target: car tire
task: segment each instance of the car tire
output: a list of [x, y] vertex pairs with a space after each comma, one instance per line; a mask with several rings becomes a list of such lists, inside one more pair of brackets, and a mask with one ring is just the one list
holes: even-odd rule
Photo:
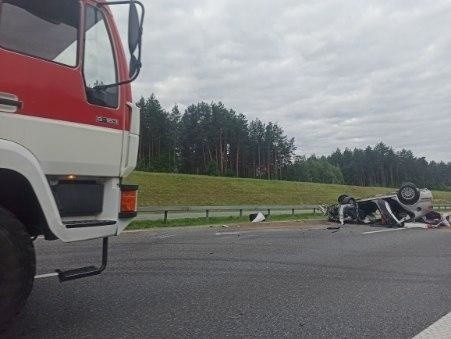
[[348, 200], [348, 204], [353, 204], [351, 205], [357, 206], [357, 201], [353, 198], [352, 197]]
[[356, 201], [353, 197], [347, 196], [343, 198], [341, 204], [350, 204], [355, 206], [357, 205]]
[[406, 183], [401, 186], [397, 193], [397, 196], [400, 202], [405, 205], [412, 205], [418, 202], [418, 201], [420, 197], [420, 192], [418, 188], [412, 183]]
[[23, 224], [13, 215], [6, 210], [0, 207], [0, 333], [5, 330], [7, 326], [22, 309], [32, 289], [34, 278], [36, 271], [36, 263], [34, 247], [31, 238]]
[[344, 194], [342, 196], [341, 194], [338, 198], [338, 202], [339, 204], [343, 204], [343, 200], [349, 196]]

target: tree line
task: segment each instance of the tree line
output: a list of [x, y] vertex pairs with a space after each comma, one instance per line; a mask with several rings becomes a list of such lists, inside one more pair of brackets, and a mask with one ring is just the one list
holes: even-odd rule
[[451, 163], [438, 162], [432, 161], [428, 162], [424, 157], [415, 157], [412, 151], [404, 149], [395, 153], [392, 147], [388, 146], [381, 142], [373, 148], [369, 146], [364, 149], [357, 149], [351, 150], [346, 148], [343, 152], [337, 149], [334, 153], [327, 157], [327, 161], [341, 169], [345, 184], [364, 186], [371, 186], [396, 187], [405, 182], [412, 182], [421, 187], [447, 190], [451, 189]]
[[153, 93], [148, 99], [142, 98], [137, 103], [141, 112], [141, 134], [138, 161], [138, 169], [143, 171], [164, 172], [237, 177], [342, 184], [365, 186], [386, 186], [395, 187], [406, 181], [411, 181], [421, 186], [439, 189], [451, 189], [451, 164], [429, 162], [424, 158], [415, 157], [411, 151], [407, 150], [396, 152], [390, 147], [382, 143], [377, 144], [374, 148], [338, 150], [328, 156], [302, 156], [296, 154], [295, 139], [287, 136], [281, 126], [274, 122], [263, 122], [258, 119], [250, 121], [244, 115], [224, 106], [221, 102], [206, 103], [202, 102], [188, 106], [182, 114], [176, 104], [169, 112], [163, 108]]
[[178, 107], [174, 106], [170, 113], [163, 109], [155, 96], [151, 95], [147, 100], [143, 98], [137, 103], [141, 111], [141, 139], [139, 153], [138, 169], [148, 171], [173, 172], [199, 174], [274, 179], [285, 179], [287, 175], [287, 169], [291, 162], [295, 150], [294, 139], [286, 136], [282, 128], [275, 122], [264, 123], [258, 119], [249, 122], [245, 116], [225, 107], [221, 102], [208, 104], [203, 102], [191, 105], [181, 114]]

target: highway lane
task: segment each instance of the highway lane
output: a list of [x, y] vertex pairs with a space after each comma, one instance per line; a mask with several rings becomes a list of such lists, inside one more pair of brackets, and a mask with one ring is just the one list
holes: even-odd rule
[[[322, 225], [295, 225], [288, 227], [251, 228], [247, 227], [167, 229], [123, 234], [111, 242], [110, 261], [106, 271], [102, 276], [61, 284], [54, 278], [38, 279], [26, 309], [6, 336], [21, 338], [99, 337], [247, 337], [251, 336], [272, 337], [412, 337], [451, 311], [451, 230], [408, 230], [367, 233], [383, 229], [364, 226], [347, 226], [337, 231], [325, 229]], [[55, 268], [65, 268], [95, 263], [100, 259], [100, 241], [66, 245], [56, 242], [49, 243], [37, 239], [39, 274], [51, 272]]]

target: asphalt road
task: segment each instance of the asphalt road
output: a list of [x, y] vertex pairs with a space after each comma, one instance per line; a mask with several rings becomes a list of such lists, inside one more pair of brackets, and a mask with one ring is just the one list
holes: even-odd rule
[[[346, 226], [338, 231], [297, 227], [269, 229], [223, 228], [188, 228], [123, 234], [111, 242], [110, 261], [106, 272], [101, 276], [60, 284], [55, 278], [37, 279], [26, 309], [5, 337], [51, 338], [192, 337], [282, 337], [412, 337], [451, 311], [451, 230], [421, 230], [415, 229], [392, 231], [364, 226]], [[38, 239], [36, 243], [40, 273], [47, 273], [55, 269], [95, 263], [100, 255], [99, 241], [64, 245], [58, 242], [48, 243]]]

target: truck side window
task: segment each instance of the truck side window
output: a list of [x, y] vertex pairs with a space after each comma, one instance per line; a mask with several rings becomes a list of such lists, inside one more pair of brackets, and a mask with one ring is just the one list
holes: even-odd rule
[[0, 47], [20, 53], [73, 67], [77, 66], [78, 37], [80, 10], [80, 5], [78, 1], [68, 0], [43, 0], [35, 1], [13, 0], [0, 0]]
[[92, 104], [102, 106], [114, 108], [118, 106], [118, 86], [104, 88], [96, 86], [107, 85], [117, 83], [117, 77], [116, 64], [112, 44], [103, 13], [98, 9], [91, 6], [87, 6], [85, 16], [85, 35], [84, 58], [84, 74], [88, 101]]

